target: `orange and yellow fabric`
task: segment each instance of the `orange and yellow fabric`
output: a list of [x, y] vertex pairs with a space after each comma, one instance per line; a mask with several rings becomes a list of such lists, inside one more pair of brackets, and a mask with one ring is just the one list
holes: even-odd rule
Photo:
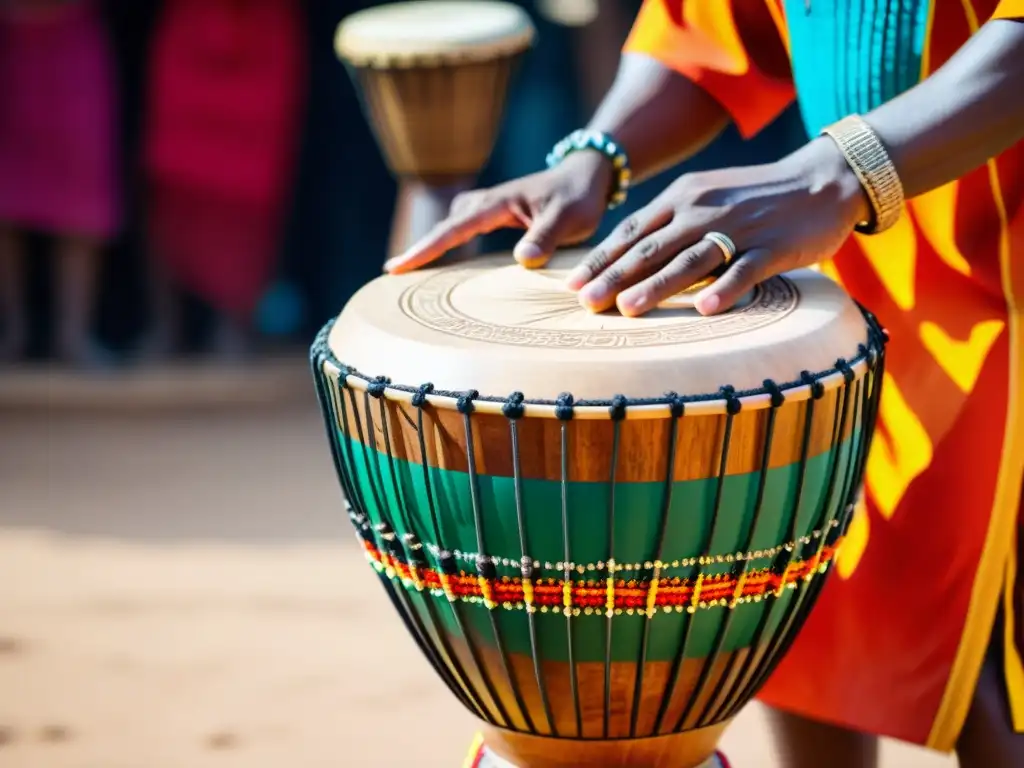
[[[1024, 666], [1021, 661], [1021, 607], [1015, 591], [1024, 473], [1024, 145], [1017, 145], [961, 179], [910, 201], [898, 226], [878, 236], [853, 236], [823, 269], [880, 317], [891, 338], [877, 435], [867, 469], [863, 503], [849, 531], [835, 571], [801, 635], [760, 696], [767, 704], [811, 718], [950, 751], [962, 727], [999, 611], [1004, 615], [1004, 665], [1015, 729], [1024, 732]], [[624, 50], [649, 55], [698, 83], [725, 107], [744, 136], [754, 135], [796, 99], [810, 136], [847, 113], [866, 113], [930, 75], [989, 19], [1024, 17], [1024, 0], [919, 0], [895, 4], [880, 0], [717, 0], [711, 3], [676, 0], [646, 0]]]

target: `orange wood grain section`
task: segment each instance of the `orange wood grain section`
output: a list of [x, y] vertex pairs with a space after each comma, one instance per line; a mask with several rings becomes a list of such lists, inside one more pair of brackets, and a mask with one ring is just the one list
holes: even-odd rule
[[[468, 444], [463, 414], [425, 405], [422, 419], [425, 453], [421, 452], [417, 409], [407, 403], [369, 398], [369, 414], [363, 391], [344, 391], [346, 414], [341, 428], [358, 441], [357, 417], [362, 424], [362, 441], [385, 452], [384, 428], [389, 431], [390, 448], [395, 458], [461, 472], [468, 471]], [[621, 423], [617, 480], [621, 482], [662, 481], [665, 476], [672, 420], [667, 416], [662, 419], [627, 420]], [[678, 423], [674, 475], [676, 481], [716, 477], [719, 469], [727, 419], [725, 415], [683, 416]], [[610, 420], [568, 421], [569, 481], [608, 481], [615, 429]], [[524, 418], [517, 421], [521, 477], [560, 480], [562, 423], [554, 419]], [[506, 417], [478, 413], [471, 416], [473, 449], [478, 473], [495, 476], [512, 476], [514, 469], [510, 422]], [[754, 473], [761, 468], [770, 409], [743, 411], [733, 418], [726, 474]], [[855, 423], [855, 402], [859, 401], [863, 379], [846, 389], [832, 389], [814, 404], [808, 458], [828, 451], [833, 444], [837, 410], [845, 404], [847, 414], [843, 438], [848, 437]], [[769, 466], [787, 466], [800, 460], [810, 401], [785, 404], [776, 411]]]

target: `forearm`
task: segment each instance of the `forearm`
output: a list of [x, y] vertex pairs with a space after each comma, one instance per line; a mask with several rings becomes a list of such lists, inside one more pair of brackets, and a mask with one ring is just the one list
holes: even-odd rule
[[697, 153], [721, 133], [729, 122], [729, 115], [711, 96], [687, 78], [665, 67], [650, 57], [626, 53], [622, 57], [615, 81], [596, 112], [588, 127], [611, 135], [624, 147], [629, 156], [633, 179], [638, 182]]
[[885, 145], [901, 177], [906, 197], [911, 198], [953, 181], [978, 167], [1024, 138], [1024, 20], [994, 20], [986, 24], [942, 67], [915, 87], [865, 116]]

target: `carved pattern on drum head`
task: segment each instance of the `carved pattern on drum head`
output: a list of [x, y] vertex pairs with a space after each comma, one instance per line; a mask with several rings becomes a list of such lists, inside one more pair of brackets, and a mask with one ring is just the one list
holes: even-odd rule
[[526, 272], [517, 266], [492, 270], [452, 269], [438, 271], [406, 289], [398, 300], [402, 313], [414, 321], [437, 332], [481, 342], [515, 346], [595, 349], [658, 346], [707, 341], [759, 329], [783, 319], [797, 307], [799, 296], [796, 286], [784, 277], [774, 277], [757, 286], [748, 304], [721, 315], [703, 318], [693, 309], [660, 308], [642, 318], [626, 318], [615, 313], [595, 315], [582, 308], [575, 295], [547, 274]]

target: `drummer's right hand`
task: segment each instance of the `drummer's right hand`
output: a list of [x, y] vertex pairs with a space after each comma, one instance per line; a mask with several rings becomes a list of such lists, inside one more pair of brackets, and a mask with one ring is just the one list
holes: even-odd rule
[[584, 241], [596, 231], [606, 207], [614, 172], [606, 157], [596, 152], [579, 152], [571, 155], [555, 168], [514, 180], [489, 189], [471, 191], [460, 195], [453, 201], [449, 216], [404, 253], [386, 262], [384, 270], [393, 274], [407, 272], [428, 264], [475, 237], [502, 228], [522, 228], [527, 231], [512, 251], [514, 258], [526, 268], [539, 268], [548, 261], [557, 247]]

